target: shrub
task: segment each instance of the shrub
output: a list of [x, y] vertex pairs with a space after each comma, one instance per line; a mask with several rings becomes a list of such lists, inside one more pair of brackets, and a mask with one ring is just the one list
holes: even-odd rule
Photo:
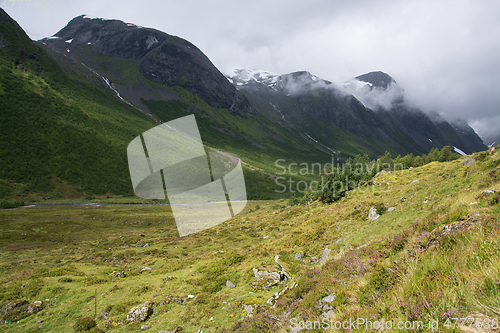
[[89, 317], [82, 317], [84, 318], [79, 318], [76, 322], [74, 326], [74, 328], [76, 332], [89, 331], [93, 328], [97, 326], [97, 324], [95, 320], [93, 318]]

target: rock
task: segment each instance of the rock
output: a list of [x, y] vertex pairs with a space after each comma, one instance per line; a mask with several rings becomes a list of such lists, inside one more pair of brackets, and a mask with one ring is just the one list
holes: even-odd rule
[[143, 272], [144, 271], [151, 271], [152, 269], [148, 267], [139, 267], [139, 271]]
[[300, 253], [296, 253], [294, 258], [295, 260], [299, 260], [303, 259], [304, 255], [304, 253], [302, 252], [298, 252]]
[[497, 192], [499, 191], [496, 190], [486, 190], [482, 192], [480, 196], [483, 197], [488, 196]]
[[335, 300], [336, 296], [337, 295], [332, 294], [332, 295], [327, 296], [320, 300], [320, 303], [331, 303]]
[[40, 324], [44, 322], [44, 319], [42, 319], [38, 321], [37, 320], [36, 324]]
[[381, 216], [377, 213], [377, 209], [375, 207], [371, 207], [368, 215], [368, 219], [371, 221], [373, 221], [379, 218]]
[[468, 166], [472, 164], [476, 161], [475, 158], [472, 158], [468, 160], [467, 159], [462, 162], [464, 162], [464, 166]]
[[153, 312], [152, 303], [148, 301], [140, 305], [134, 307], [130, 309], [127, 316], [127, 320], [133, 322], [144, 321], [149, 318], [149, 317]]
[[[273, 286], [278, 284], [281, 280], [281, 275], [277, 272], [259, 271], [258, 269], [254, 268], [253, 269], [254, 275], [257, 280], [258, 281], [251, 284], [256, 285], [260, 285], [263, 289], [267, 289]], [[258, 282], [263, 279], [265, 279], [265, 281], [262, 285]]]
[[235, 286], [232, 282], [228, 280], [227, 282], [226, 280], [226, 287], [229, 288], [235, 288]]
[[334, 313], [333, 310], [331, 310], [325, 313], [323, 313], [323, 315], [325, 318], [329, 318], [333, 316]]
[[328, 259], [329, 254], [331, 250], [329, 248], [325, 248], [319, 262], [320, 265], [323, 265]]
[[149, 329], [149, 326], [145, 325], [142, 325], [141, 328], [141, 330], [145, 330]]
[[256, 279], [264, 278], [273, 279], [280, 279], [279, 273], [275, 272], [261, 271], [257, 270], [259, 269], [253, 268], [254, 275]]
[[242, 305], [245, 310], [247, 313], [247, 315], [251, 313], [254, 309], [251, 305], [248, 305], [244, 304]]
[[280, 272], [280, 279], [282, 280], [287, 279], [291, 279], [291, 277], [286, 270], [283, 264], [279, 262], [279, 259], [280, 255], [276, 255], [274, 258], [275, 261], [279, 268]]
[[395, 209], [395, 207], [389, 207], [388, 210], [388, 212], [394, 211]]
[[34, 302], [29, 304], [27, 308], [27, 312], [31, 314], [39, 311], [43, 309], [43, 303], [40, 301], [36, 301]]
[[282, 291], [278, 292], [277, 292], [266, 301], [267, 304], [273, 307], [275, 306], [277, 301], [278, 301], [280, 296], [288, 290], [291, 289], [295, 288], [297, 285], [297, 283], [296, 282], [292, 282], [290, 286], [285, 287]]
[[115, 277], [120, 278], [124, 278], [125, 276], [124, 271], [120, 272], [115, 275]]

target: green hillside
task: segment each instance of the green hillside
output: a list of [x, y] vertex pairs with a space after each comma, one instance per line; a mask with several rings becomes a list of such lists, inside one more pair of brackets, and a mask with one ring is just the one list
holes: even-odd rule
[[[130, 205], [45, 206], [0, 211], [0, 267], [4, 273], [0, 290], [1, 330], [6, 332], [40, 330], [50, 332], [71, 332], [85, 325], [97, 325], [93, 332], [126, 332], [144, 329], [172, 331], [179, 326], [186, 332], [287, 332], [295, 327], [327, 318], [329, 323], [343, 322], [360, 318], [393, 323], [395, 332], [407, 331], [396, 327], [398, 322], [413, 324], [414, 331], [457, 332], [464, 330], [472, 323], [478, 327], [496, 327], [500, 313], [500, 225], [500, 155], [498, 146], [495, 151], [483, 152], [462, 160], [436, 162], [408, 170], [380, 173], [376, 184], [350, 191], [350, 195], [333, 204], [312, 203], [292, 207], [285, 201], [252, 201], [241, 215], [216, 227], [182, 238], [178, 237], [172, 216], [164, 206]], [[131, 322], [126, 319], [130, 309], [146, 302], [151, 312], [145, 321]], [[268, 277], [256, 279], [253, 268], [268, 272]], [[273, 280], [272, 271], [291, 277], [281, 281]], [[366, 217], [372, 208], [381, 216], [371, 221]], [[318, 328], [310, 332], [344, 331]], [[332, 251], [321, 261], [326, 247]], [[461, 322], [452, 318], [471, 318]], [[226, 287], [228, 280], [236, 287]], [[438, 329], [428, 329], [437, 322]], [[361, 326], [352, 331], [366, 331]]]
[[94, 194], [132, 194], [126, 159], [126, 146], [134, 137], [155, 125], [154, 121], [134, 108], [116, 99], [110, 92], [70, 77], [39, 47], [28, 38], [17, 24], [0, 12], [0, 29], [4, 47], [0, 48], [0, 140], [0, 163], [1, 197], [25, 197], [29, 194], [37, 194], [44, 198], [70, 196], [77, 193]]

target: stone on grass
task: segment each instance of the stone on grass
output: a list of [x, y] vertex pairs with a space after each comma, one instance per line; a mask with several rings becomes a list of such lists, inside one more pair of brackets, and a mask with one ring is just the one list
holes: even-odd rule
[[228, 280], [227, 282], [226, 280], [226, 287], [229, 288], [235, 288], [235, 286], [232, 282]]
[[377, 213], [377, 209], [375, 207], [371, 207], [368, 215], [368, 219], [371, 221], [373, 221], [379, 218], [381, 216]]
[[323, 265], [328, 259], [329, 254], [331, 250], [329, 248], [325, 248], [319, 262], [320, 265]]
[[297, 253], [295, 254], [295, 258], [293, 259], [298, 260], [299, 260], [303, 259], [304, 255], [304, 253], [302, 252]]
[[332, 295], [327, 296], [320, 300], [320, 303], [331, 303], [335, 300], [336, 296], [337, 295], [332, 294]]
[[245, 310], [247, 313], [248, 314], [249, 314], [255, 309], [251, 306], [253, 305], [248, 305], [244, 304], [242, 305]]
[[144, 321], [149, 318], [149, 316], [153, 313], [152, 302], [148, 301], [144, 303], [134, 307], [130, 309], [127, 316], [127, 320], [133, 322]]

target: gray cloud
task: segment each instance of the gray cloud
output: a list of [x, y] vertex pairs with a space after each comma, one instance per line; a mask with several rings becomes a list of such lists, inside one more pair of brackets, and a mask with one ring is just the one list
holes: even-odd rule
[[145, 26], [152, 27], [189, 40], [201, 49], [222, 72], [229, 73], [234, 67], [259, 68], [278, 73], [306, 70], [324, 79], [336, 82], [343, 82], [363, 73], [380, 70], [392, 76], [405, 91], [405, 98], [426, 111], [437, 111], [448, 119], [459, 117], [467, 120], [480, 134], [489, 138], [500, 131], [500, 29], [500, 2], [459, 0], [449, 1], [416, 0], [402, 1], [332, 1], [328, 0], [304, 1], [279, 1], [259, 0], [251, 2], [226, 1], [167, 1], [153, 0], [143, 3], [128, 0], [112, 1], [57, 1], [53, 12], [36, 12], [23, 8], [6, 11], [35, 39], [54, 34], [72, 18], [81, 14], [109, 18], [115, 18]]

